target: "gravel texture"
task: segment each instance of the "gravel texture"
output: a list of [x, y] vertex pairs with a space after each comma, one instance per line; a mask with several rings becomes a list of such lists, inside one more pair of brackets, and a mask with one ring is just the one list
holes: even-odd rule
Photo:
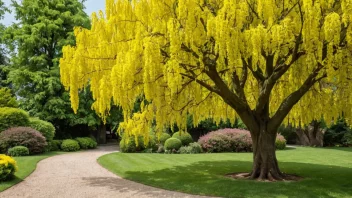
[[0, 193], [0, 198], [54, 198], [58, 197], [63, 198], [123, 198], [137, 197], [140, 198], [149, 197], [153, 198], [160, 197], [170, 198], [175, 197], [201, 197], [176, 192], [168, 191], [151, 187], [123, 179], [119, 177], [100, 166], [97, 162], [97, 158], [103, 155], [116, 151], [117, 146], [102, 146], [97, 149], [67, 154], [59, 155], [45, 159], [37, 164], [37, 169], [22, 182]]

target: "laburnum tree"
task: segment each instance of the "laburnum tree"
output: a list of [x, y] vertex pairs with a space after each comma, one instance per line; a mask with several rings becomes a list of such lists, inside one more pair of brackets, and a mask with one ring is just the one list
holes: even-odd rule
[[[95, 100], [93, 107], [103, 118], [108, 114], [111, 103], [121, 106], [124, 111], [125, 121], [120, 127], [129, 135], [145, 135], [145, 141], [148, 141], [149, 128], [155, 121], [158, 132], [165, 126], [176, 124], [182, 129], [186, 128], [187, 115], [193, 115], [194, 126], [206, 118], [212, 118], [218, 121], [228, 118], [240, 117], [250, 131], [253, 142], [253, 167], [248, 177], [254, 179], [282, 180], [288, 177], [280, 171], [275, 152], [275, 140], [278, 128], [285, 119], [307, 125], [311, 120], [322, 118], [331, 119], [343, 111], [346, 118], [351, 118], [352, 112], [351, 76], [352, 72], [352, 0], [347, 0], [193, 0], [106, 0], [106, 14], [101, 13], [93, 17], [91, 29], [75, 28], [77, 42], [76, 46], [64, 46], [63, 57], [60, 61], [61, 80], [65, 87], [70, 90], [72, 107], [78, 109], [78, 91], [89, 84]], [[142, 96], [146, 102], [139, 113], [131, 114], [134, 100]]]

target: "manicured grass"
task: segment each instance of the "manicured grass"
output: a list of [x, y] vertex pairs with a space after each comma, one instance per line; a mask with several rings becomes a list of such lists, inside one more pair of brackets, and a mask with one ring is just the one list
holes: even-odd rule
[[40, 155], [30, 156], [18, 157], [14, 157], [17, 163], [18, 169], [18, 170], [15, 174], [16, 177], [12, 180], [4, 182], [0, 182], [0, 192], [1, 192], [22, 181], [34, 171], [38, 162], [46, 158], [59, 154], [63, 153], [65, 152], [49, 152]]
[[136, 154], [114, 153], [103, 156], [97, 160], [101, 165], [116, 174], [128, 179], [148, 185], [170, 190], [195, 194], [226, 197], [253, 197], [257, 198], [278, 197], [283, 198], [287, 197], [312, 198], [316, 197], [341, 198], [352, 197], [352, 148], [338, 148], [334, 149], [318, 148], [311, 148], [297, 147], [277, 152], [280, 167], [283, 172], [292, 174], [296, 174], [305, 178], [297, 182], [261, 182], [245, 180], [236, 180], [223, 176], [228, 173], [241, 172], [246, 172], [250, 171], [252, 164], [252, 153], [246, 153], [198, 154], [195, 155], [159, 154]]

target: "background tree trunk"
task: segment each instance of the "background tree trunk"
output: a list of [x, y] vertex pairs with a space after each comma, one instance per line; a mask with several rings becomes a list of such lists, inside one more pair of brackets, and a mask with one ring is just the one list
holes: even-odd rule
[[323, 139], [325, 131], [321, 128], [320, 127], [320, 122], [316, 121], [313, 121], [312, 123], [305, 128], [300, 128], [296, 130], [296, 134], [298, 135], [299, 139], [301, 145], [306, 146], [312, 146], [323, 147]]
[[105, 124], [101, 124], [99, 128], [98, 129], [98, 138], [97, 140], [99, 144], [104, 144], [108, 143], [106, 141], [106, 126]]

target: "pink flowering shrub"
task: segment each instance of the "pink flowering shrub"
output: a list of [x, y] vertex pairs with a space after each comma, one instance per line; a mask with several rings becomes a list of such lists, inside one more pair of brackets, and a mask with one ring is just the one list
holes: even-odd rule
[[[249, 131], [240, 129], [232, 129], [226, 128], [228, 129], [222, 129], [215, 131], [209, 133], [201, 137], [198, 142], [202, 147], [205, 152], [213, 153], [214, 152], [251, 152], [253, 148], [252, 147], [252, 141], [251, 136]], [[278, 134], [277, 137], [277, 141], [280, 140], [279, 149], [283, 149], [286, 145], [286, 141], [283, 136]], [[283, 147], [283, 141], [285, 144]]]
[[221, 129], [216, 131], [207, 134], [201, 137], [198, 142], [201, 145], [205, 152], [248, 152], [252, 151], [252, 142], [251, 137], [249, 131], [238, 129]]

